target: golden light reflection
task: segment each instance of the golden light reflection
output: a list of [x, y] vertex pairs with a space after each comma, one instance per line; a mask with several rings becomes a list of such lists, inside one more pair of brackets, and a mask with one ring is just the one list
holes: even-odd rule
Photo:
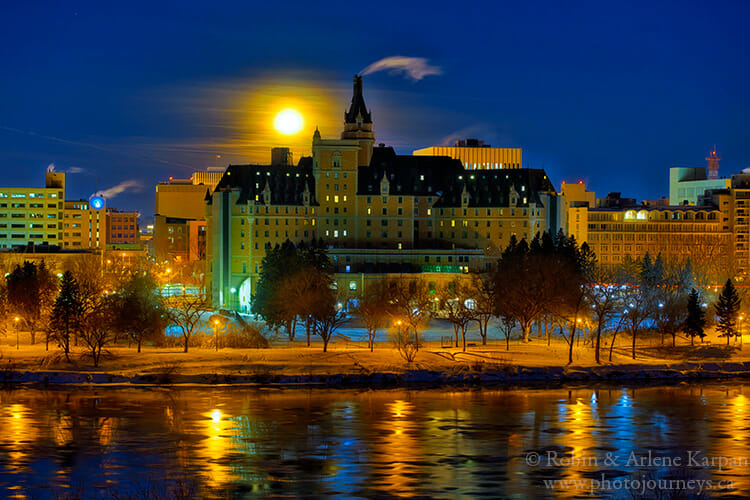
[[375, 450], [375, 461], [380, 469], [387, 471], [387, 475], [383, 479], [383, 483], [378, 485], [399, 496], [414, 496], [415, 479], [413, 473], [417, 472], [416, 468], [410, 463], [419, 461], [421, 456], [417, 438], [412, 432], [420, 426], [413, 421], [414, 415], [413, 403], [403, 400], [396, 400], [386, 405], [382, 420], [376, 425], [376, 430], [384, 434], [382, 440], [378, 442]]
[[231, 438], [232, 430], [234, 426], [232, 421], [219, 409], [214, 409], [206, 416], [208, 417], [205, 432], [206, 438], [203, 442], [202, 453], [207, 458], [206, 467], [209, 476], [209, 480], [213, 485], [219, 487], [237, 478], [231, 471], [231, 466], [224, 460], [227, 454], [231, 453], [234, 449]]
[[29, 408], [22, 404], [11, 404], [4, 408], [0, 416], [0, 444], [7, 448], [7, 461], [10, 466], [18, 466], [25, 460], [28, 455], [29, 443], [36, 439], [38, 434], [37, 427], [33, 425], [28, 417], [29, 413]]

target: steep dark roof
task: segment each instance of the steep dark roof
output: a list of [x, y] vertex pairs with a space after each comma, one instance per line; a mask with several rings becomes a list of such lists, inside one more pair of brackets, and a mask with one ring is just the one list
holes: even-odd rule
[[[509, 206], [511, 187], [515, 189], [519, 195], [516, 206], [527, 206], [531, 202], [543, 207], [539, 192], [555, 193], [555, 189], [542, 169], [466, 170], [459, 161], [446, 156], [406, 156], [396, 155], [392, 147], [375, 147], [369, 167], [358, 167], [358, 195], [380, 195], [380, 187], [384, 174], [389, 182], [389, 195], [400, 195], [438, 196], [435, 207], [462, 207], [461, 195], [465, 185], [469, 196], [469, 207], [484, 207]], [[522, 203], [525, 196], [526, 204]]]
[[510, 206], [511, 187], [515, 190], [518, 195], [516, 206], [525, 207], [534, 202], [537, 207], [545, 206], [539, 194], [556, 192], [543, 169], [527, 169], [473, 170], [465, 170], [459, 175], [449, 180], [445, 185], [443, 195], [436, 203], [435, 207], [458, 207], [463, 206], [461, 196], [465, 186], [469, 197], [469, 207], [497, 207]]
[[367, 110], [363, 96], [363, 90], [362, 77], [355, 74], [353, 85], [353, 94], [349, 110], [345, 114], [345, 123], [356, 123], [357, 114], [361, 114], [363, 123], [372, 123], [371, 113]]
[[452, 178], [464, 171], [460, 161], [446, 156], [406, 156], [396, 155], [392, 147], [374, 147], [370, 166], [364, 167], [360, 166], [358, 172], [358, 194], [365, 195], [379, 195], [381, 182], [385, 174], [389, 182], [389, 194], [439, 196], [438, 192], [444, 189], [445, 179]]
[[248, 202], [255, 202], [255, 204], [263, 204], [263, 193], [267, 185], [271, 188], [271, 205], [303, 205], [303, 195], [306, 185], [310, 193], [310, 205], [318, 205], [315, 201], [315, 182], [312, 171], [312, 157], [302, 157], [296, 166], [288, 165], [229, 165], [226, 171], [217, 185], [215, 191], [229, 190], [237, 188], [242, 189], [236, 204], [244, 204]]

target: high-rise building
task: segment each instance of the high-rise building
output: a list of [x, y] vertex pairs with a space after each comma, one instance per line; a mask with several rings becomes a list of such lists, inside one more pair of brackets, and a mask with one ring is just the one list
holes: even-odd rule
[[45, 188], [10, 187], [0, 188], [0, 249], [7, 249], [40, 245], [59, 245], [63, 237], [63, 233], [61, 225], [63, 212], [63, 204], [65, 197], [65, 173], [48, 170], [46, 174]]
[[65, 200], [62, 224], [63, 235], [61, 248], [68, 250], [73, 249], [79, 250], [88, 249], [104, 249], [106, 244], [107, 230], [107, 212], [106, 208], [91, 203], [90, 200], [82, 199], [78, 200]]

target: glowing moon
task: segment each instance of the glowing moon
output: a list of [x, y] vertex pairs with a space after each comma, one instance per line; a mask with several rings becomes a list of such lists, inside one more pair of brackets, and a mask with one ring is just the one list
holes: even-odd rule
[[277, 114], [274, 120], [274, 126], [277, 131], [285, 135], [291, 135], [301, 131], [303, 124], [303, 119], [300, 113], [293, 109], [289, 108], [281, 111]]

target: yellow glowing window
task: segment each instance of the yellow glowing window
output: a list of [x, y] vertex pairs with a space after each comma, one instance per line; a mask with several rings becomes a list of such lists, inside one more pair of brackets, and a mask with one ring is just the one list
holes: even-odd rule
[[338, 203], [339, 201], [339, 197], [340, 196], [336, 195], [334, 197], [334, 203]]
[[451, 227], [455, 227], [455, 220], [452, 220], [451, 223]]

